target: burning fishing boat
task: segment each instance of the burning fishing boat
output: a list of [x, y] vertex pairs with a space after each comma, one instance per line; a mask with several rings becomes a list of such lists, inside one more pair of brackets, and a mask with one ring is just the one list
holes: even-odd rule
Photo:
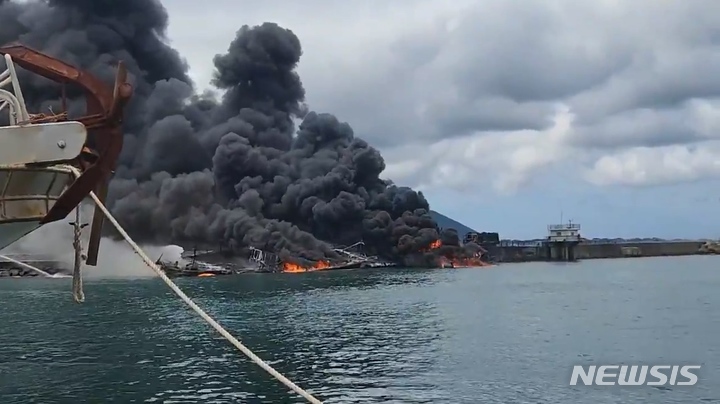
[[213, 277], [219, 275], [230, 275], [236, 273], [233, 271], [222, 267], [197, 260], [197, 251], [194, 250], [189, 262], [183, 258], [172, 262], [162, 261], [162, 254], [155, 263], [165, 272], [165, 274], [172, 278], [181, 277]]
[[[118, 64], [114, 86], [108, 86], [88, 72], [80, 70], [61, 61], [19, 44], [0, 47], [7, 69], [0, 74], [0, 112], [8, 112], [0, 121], [4, 124], [0, 128], [0, 250], [44, 225], [63, 219], [94, 191], [102, 202], [106, 198], [108, 182], [117, 162], [123, 143], [121, 126], [123, 109], [132, 94], [132, 88], [127, 82], [127, 73], [122, 63]], [[28, 111], [16, 70], [16, 66], [62, 85], [62, 111], [32, 114]], [[65, 87], [68, 83], [83, 90], [86, 101], [86, 115], [70, 119], [66, 111]], [[96, 208], [88, 247], [86, 264], [96, 266], [104, 213]]]
[[335, 248], [334, 250], [340, 258], [333, 260], [324, 260], [310, 261], [297, 259], [295, 260], [281, 260], [277, 254], [250, 247], [250, 261], [256, 265], [259, 272], [298, 273], [346, 269], [395, 267], [397, 264], [380, 260], [376, 257], [370, 257], [358, 250], [364, 246], [364, 242], [359, 242], [344, 248]]
[[277, 254], [270, 252], [261, 250], [250, 246], [250, 253], [249, 260], [255, 267], [258, 272], [272, 273], [293, 272], [309, 272], [313, 270], [328, 269], [333, 266], [327, 261], [318, 261], [317, 263], [304, 266], [291, 262], [281, 260]]
[[483, 248], [477, 245], [477, 251], [469, 255], [458, 256], [454, 255], [450, 252], [442, 253], [443, 244], [441, 240], [435, 240], [429, 244], [427, 248], [421, 250], [426, 253], [440, 250], [441, 253], [437, 255], [437, 260], [434, 264], [441, 268], [471, 268], [491, 266], [486, 260], [485, 255], [486, 257], [487, 251]]

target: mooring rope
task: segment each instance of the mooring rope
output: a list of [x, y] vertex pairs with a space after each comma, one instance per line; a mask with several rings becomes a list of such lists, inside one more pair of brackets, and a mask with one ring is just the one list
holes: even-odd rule
[[74, 236], [73, 240], [74, 254], [74, 263], [72, 279], [73, 298], [78, 303], [82, 303], [85, 301], [85, 297], [83, 289], [83, 282], [81, 269], [82, 265], [82, 249], [80, 233], [83, 226], [80, 221], [81, 218], [79, 205], [75, 210], [75, 222], [72, 223]]
[[72, 287], [73, 299], [78, 303], [84, 303], [85, 297], [83, 287], [83, 282], [81, 268], [81, 264], [77, 262], [74, 266], [72, 278]]
[[[113, 225], [135, 252], [141, 257], [145, 264], [149, 267], [165, 282], [167, 286], [207, 323], [252, 361], [286, 386], [313, 404], [322, 404], [322, 402], [284, 376], [259, 357], [226, 330], [222, 326], [203, 310], [176, 285], [162, 270], [158, 265], [153, 262], [125, 231], [102, 202], [92, 191], [90, 195], [94, 202], [103, 212], [105, 216]], [[67, 166], [78, 178], [80, 173], [75, 167]]]

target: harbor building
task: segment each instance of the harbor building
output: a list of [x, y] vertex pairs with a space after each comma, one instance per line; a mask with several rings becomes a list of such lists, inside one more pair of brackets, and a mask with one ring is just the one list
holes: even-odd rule
[[576, 249], [581, 240], [580, 229], [581, 225], [568, 220], [568, 223], [562, 224], [554, 224], [548, 225], [548, 236], [545, 243], [546, 255], [550, 261], [566, 261], [568, 262], [576, 260]]

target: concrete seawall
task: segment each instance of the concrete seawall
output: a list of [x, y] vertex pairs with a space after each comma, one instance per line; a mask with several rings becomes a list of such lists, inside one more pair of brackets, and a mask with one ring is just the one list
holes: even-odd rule
[[[700, 241], [683, 241], [673, 242], [634, 243], [580, 244], [575, 248], [575, 259], [593, 259], [639, 257], [672, 256], [691, 255], [699, 254], [700, 247], [704, 243]], [[488, 248], [488, 252], [500, 262], [512, 262], [543, 261], [548, 260], [548, 251], [544, 246], [538, 245], [530, 246], [500, 246]]]
[[683, 242], [634, 243], [612, 244], [581, 244], [576, 247], [576, 259], [582, 259], [605, 258], [639, 257], [670, 256], [691, 255], [698, 254], [702, 242], [683, 241]]
[[[48, 259], [38, 259], [31, 256], [23, 255], [11, 255], [12, 258], [20, 260], [20, 261], [52, 274], [58, 273], [60, 268], [62, 267], [62, 264]], [[0, 278], [15, 277], [32, 277], [40, 275], [36, 272], [28, 269], [11, 262], [2, 260], [0, 258]]]
[[519, 247], [521, 246], [490, 246], [486, 248], [489, 254], [499, 262], [516, 262], [539, 261], [546, 260], [544, 248], [537, 246]]

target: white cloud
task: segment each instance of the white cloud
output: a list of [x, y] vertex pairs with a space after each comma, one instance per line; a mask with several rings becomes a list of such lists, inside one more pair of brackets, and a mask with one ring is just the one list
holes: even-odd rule
[[720, 176], [720, 141], [711, 141], [696, 145], [678, 145], [654, 148], [641, 147], [633, 148], [599, 158], [585, 176], [588, 181], [596, 185], [610, 185], [645, 186], [693, 181]]
[[573, 117], [567, 109], [560, 109], [553, 118], [554, 123], [551, 128], [541, 131], [528, 130], [505, 133], [477, 133], [463, 137], [440, 141], [424, 148], [414, 147], [393, 149], [389, 155], [396, 163], [388, 165], [386, 173], [389, 177], [417, 186], [421, 189], [436, 188], [451, 188], [463, 191], [475, 191], [489, 181], [492, 187], [501, 193], [512, 193], [519, 187], [527, 183], [533, 176], [562, 159], [572, 157], [572, 148], [567, 145], [566, 139], [570, 132]]
[[686, 130], [695, 134], [698, 140], [689, 144], [675, 144], [656, 147], [634, 147], [608, 152], [597, 158], [593, 165], [585, 171], [584, 178], [591, 183], [600, 186], [612, 185], [645, 186], [694, 181], [711, 178], [720, 178], [720, 101], [691, 100], [684, 108], [685, 112], [684, 119], [680, 124]]

